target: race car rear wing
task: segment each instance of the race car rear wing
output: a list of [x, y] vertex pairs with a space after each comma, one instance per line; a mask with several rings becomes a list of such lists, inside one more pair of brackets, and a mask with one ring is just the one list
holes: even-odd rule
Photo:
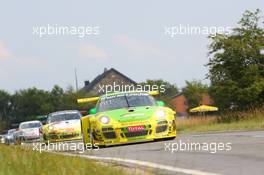
[[159, 93], [159, 91], [149, 91], [148, 93], [153, 96], [160, 94]]
[[[77, 99], [77, 103], [85, 103], [94, 102], [98, 101], [100, 97], [88, 97], [90, 98], [85, 98]], [[160, 93], [157, 91], [148, 91], [149, 94], [153, 96], [157, 95]]]
[[77, 99], [77, 103], [85, 103], [94, 102], [99, 100], [99, 97], [93, 97], [89, 98], [85, 98]]

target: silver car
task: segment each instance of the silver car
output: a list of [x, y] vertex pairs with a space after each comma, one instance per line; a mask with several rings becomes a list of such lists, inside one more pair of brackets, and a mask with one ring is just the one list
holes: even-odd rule
[[0, 143], [3, 143], [1, 144], [5, 143], [5, 136], [4, 135], [0, 135]]
[[18, 130], [14, 134], [15, 144], [19, 144], [27, 142], [36, 142], [40, 141], [40, 140], [42, 136], [40, 132], [39, 133], [39, 128], [42, 127], [42, 123], [39, 121], [27, 121], [29, 122], [24, 122], [20, 123]]
[[5, 134], [5, 144], [14, 144], [14, 134], [16, 131], [16, 129], [9, 129], [7, 132], [6, 136]]

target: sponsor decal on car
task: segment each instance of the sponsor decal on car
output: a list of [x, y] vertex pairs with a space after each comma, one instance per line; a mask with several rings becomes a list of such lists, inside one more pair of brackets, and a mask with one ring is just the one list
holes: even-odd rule
[[136, 132], [144, 130], [146, 128], [143, 126], [129, 126], [128, 128], [128, 132]]

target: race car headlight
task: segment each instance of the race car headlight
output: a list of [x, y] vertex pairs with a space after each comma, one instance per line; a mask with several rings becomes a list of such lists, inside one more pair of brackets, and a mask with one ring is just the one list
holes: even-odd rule
[[50, 130], [54, 130], [54, 126], [49, 126], [48, 129]]
[[99, 119], [100, 122], [104, 124], [108, 124], [110, 120], [109, 117], [105, 116], [101, 116]]
[[158, 110], [157, 112], [156, 110], [155, 116], [156, 114], [157, 118], [165, 118], [166, 116], [166, 114], [164, 110]]

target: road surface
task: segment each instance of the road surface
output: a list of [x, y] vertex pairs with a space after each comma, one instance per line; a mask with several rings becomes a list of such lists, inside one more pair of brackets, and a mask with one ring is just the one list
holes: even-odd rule
[[[156, 174], [176, 174], [217, 175], [215, 174], [224, 175], [264, 175], [264, 131], [252, 131], [250, 132], [237, 132], [215, 133], [201, 134], [179, 135], [176, 139], [167, 141], [151, 142], [136, 144], [117, 146], [104, 148], [97, 150], [87, 150], [83, 153], [79, 154], [83, 157], [91, 158], [106, 161], [117, 161], [122, 164], [150, 169]], [[181, 151], [179, 146], [181, 142], [183, 144], [196, 144], [196, 146], [189, 146], [189, 149], [183, 146]], [[215, 149], [217, 144], [217, 150]], [[204, 146], [202, 150], [202, 145]]]

